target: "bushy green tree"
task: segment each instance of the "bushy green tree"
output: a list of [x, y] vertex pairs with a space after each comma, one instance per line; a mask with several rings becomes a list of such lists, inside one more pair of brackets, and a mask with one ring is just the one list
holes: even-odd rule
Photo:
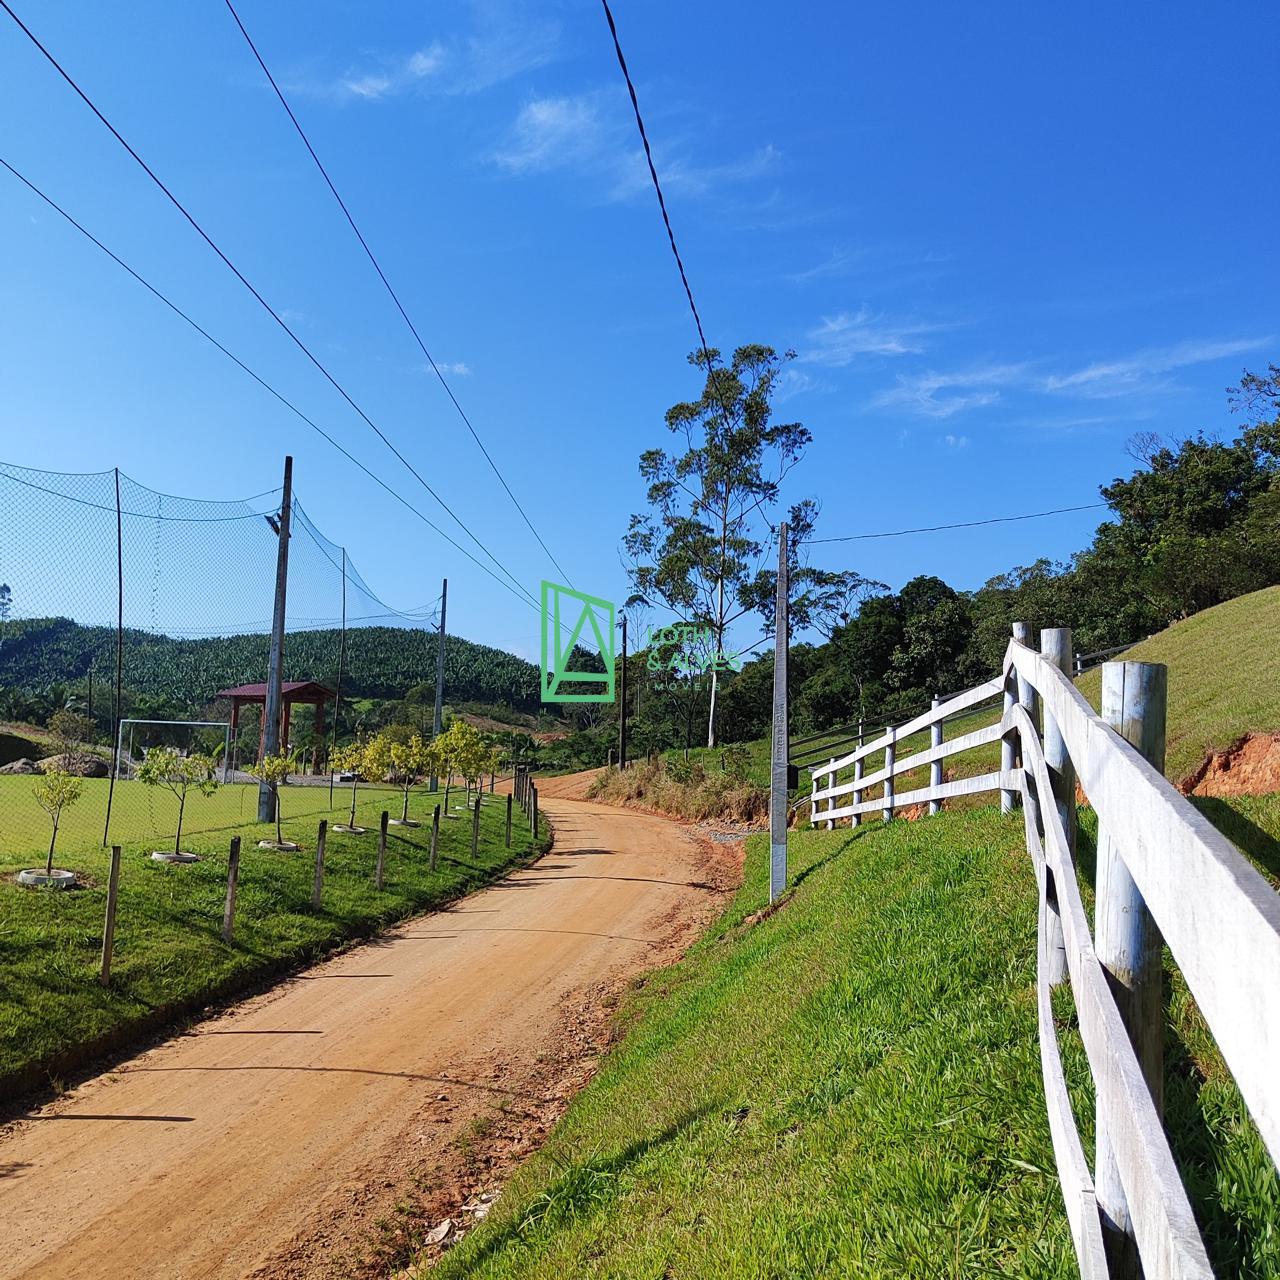
[[218, 788], [216, 773], [218, 761], [216, 756], [197, 753], [182, 755], [173, 747], [160, 746], [149, 749], [136, 774], [137, 780], [148, 786], [164, 786], [178, 799], [179, 807], [174, 843], [174, 854], [181, 853], [181, 838], [188, 792], [193, 788], [206, 797], [212, 796]]
[[78, 801], [83, 793], [83, 782], [79, 777], [57, 768], [50, 768], [34, 782], [32, 792], [37, 804], [50, 817], [52, 829], [46, 864], [46, 875], [52, 875], [56, 841], [61, 819], [64, 811]]

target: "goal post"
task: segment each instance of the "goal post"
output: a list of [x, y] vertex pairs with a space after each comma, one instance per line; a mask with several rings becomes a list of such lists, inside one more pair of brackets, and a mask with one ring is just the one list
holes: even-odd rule
[[[127, 759], [131, 768], [134, 761], [134, 748], [138, 728], [149, 728], [172, 732], [185, 729], [193, 732], [188, 742], [197, 742], [197, 732], [203, 730], [221, 730], [223, 749], [221, 771], [223, 783], [230, 781], [232, 765], [232, 733], [230, 721], [170, 720], [127, 718], [120, 721], [113, 763], [113, 778], [119, 778], [122, 759]], [[143, 749], [158, 744], [154, 741], [143, 743]], [[128, 750], [126, 755], [124, 750], [127, 733]], [[143, 736], [160, 736], [144, 734]]]

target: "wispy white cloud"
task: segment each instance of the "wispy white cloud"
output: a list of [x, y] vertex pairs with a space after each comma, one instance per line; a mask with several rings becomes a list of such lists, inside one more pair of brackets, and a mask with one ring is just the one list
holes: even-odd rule
[[338, 101], [377, 101], [412, 92], [463, 94], [478, 92], [552, 62], [560, 48], [560, 26], [541, 17], [531, 18], [508, 0], [477, 0], [472, 4], [473, 28], [469, 33], [437, 37], [408, 52], [373, 55], [335, 75], [294, 75], [285, 84], [291, 91]]
[[855, 312], [845, 312], [822, 318], [820, 324], [809, 332], [800, 357], [801, 362], [836, 368], [848, 366], [861, 355], [896, 356], [921, 353], [924, 349], [923, 337], [944, 326], [915, 321], [899, 320], [875, 314], [866, 306]]
[[472, 372], [471, 368], [463, 361], [437, 361], [437, 367], [443, 374], [462, 377], [470, 376]]
[[1107, 398], [1148, 391], [1169, 383], [1164, 376], [1181, 368], [1255, 351], [1274, 343], [1276, 337], [1268, 335], [1256, 338], [1183, 342], [1167, 347], [1150, 349], [1117, 359], [1096, 361], [1070, 373], [1051, 375], [1044, 380], [1044, 391], [1066, 393], [1094, 398]]
[[940, 268], [950, 260], [948, 255], [931, 250], [920, 252], [894, 246], [868, 246], [852, 247], [845, 245], [833, 248], [828, 256], [810, 267], [787, 274], [785, 278], [796, 284], [805, 284], [817, 279], [844, 278], [879, 271], [920, 271]]
[[[605, 200], [623, 201], [648, 194], [650, 178], [645, 157], [633, 139], [634, 125], [613, 94], [591, 93], [533, 98], [521, 107], [504, 140], [492, 153], [492, 161], [510, 174], [528, 175], [574, 170], [600, 187]], [[742, 157], [710, 165], [699, 164], [677, 141], [655, 149], [655, 164], [665, 191], [700, 198], [722, 188], [747, 183], [775, 171], [781, 160], [781, 153], [769, 143]]]
[[917, 415], [935, 418], [947, 418], [961, 411], [993, 404], [999, 400], [1003, 389], [1017, 384], [1025, 379], [1027, 366], [1023, 364], [995, 364], [948, 372], [930, 371], [912, 375], [898, 375], [894, 386], [881, 391], [871, 400], [874, 408], [900, 408]]
[[830, 392], [833, 388], [828, 382], [794, 366], [789, 366], [782, 371], [774, 385], [774, 402], [781, 405], [803, 394], [820, 394]]
[[947, 434], [943, 437], [943, 441], [948, 448], [957, 450], [967, 448], [970, 442], [969, 437], [964, 435]]

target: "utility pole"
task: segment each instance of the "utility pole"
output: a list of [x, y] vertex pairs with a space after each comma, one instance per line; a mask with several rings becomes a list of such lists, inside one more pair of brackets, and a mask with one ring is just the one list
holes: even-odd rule
[[[441, 735], [442, 729], [446, 625], [447, 597], [447, 577], [442, 582], [442, 590], [438, 634], [436, 682], [433, 721], [433, 741]], [[434, 792], [438, 790], [438, 777], [433, 773], [429, 780], [429, 791]]]
[[[277, 532], [278, 548], [273, 620], [263, 727], [263, 757], [279, 754], [282, 708], [283, 654], [286, 608], [286, 595], [292, 499], [292, 456], [286, 456], [284, 464], [283, 491]], [[272, 788], [261, 781], [258, 802], [258, 822], [274, 822], [276, 798]]]
[[625, 770], [627, 761], [627, 618], [625, 612], [621, 619], [621, 666], [619, 686], [619, 704], [620, 702], [618, 764], [619, 772]]
[[775, 647], [773, 680], [770, 806], [770, 864], [769, 901], [775, 902], [785, 890], [787, 882], [787, 848], [789, 768], [788, 697], [789, 594], [787, 549], [788, 526], [783, 522], [779, 529], [779, 553], [775, 613]]

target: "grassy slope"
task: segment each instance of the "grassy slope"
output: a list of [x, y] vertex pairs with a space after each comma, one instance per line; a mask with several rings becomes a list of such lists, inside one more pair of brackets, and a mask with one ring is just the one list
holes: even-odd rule
[[[1127, 660], [1167, 663], [1169, 670], [1169, 711], [1166, 773], [1177, 781], [1192, 771], [1210, 751], [1223, 749], [1249, 731], [1280, 731], [1280, 587], [1272, 587], [1231, 600], [1176, 624], [1120, 656]], [[1097, 709], [1100, 701], [1101, 673], [1096, 670], [1081, 678], [1081, 689]]]
[[92, 888], [44, 893], [16, 886], [10, 873], [32, 860], [0, 853], [0, 1097], [40, 1064], [55, 1065], [82, 1044], [127, 1037], [220, 994], [242, 988], [286, 965], [315, 957], [344, 939], [367, 935], [385, 924], [453, 898], [495, 878], [529, 851], [529, 841], [519, 826], [510, 851], [504, 847], [505, 797], [485, 797], [478, 857], [470, 858], [470, 822], [464, 815], [443, 823], [437, 872], [428, 870], [430, 804], [440, 797], [416, 796], [410, 813], [429, 822], [424, 828], [390, 828], [384, 892], [373, 888], [378, 816], [382, 808], [399, 809], [384, 792], [364, 796], [358, 813], [371, 832], [364, 836], [329, 834], [323, 910], [310, 909], [315, 823], [312, 817], [285, 822], [285, 832], [305, 848], [293, 854], [257, 850], [256, 840], [275, 831], [252, 822], [244, 827], [234, 947], [220, 940], [230, 831], [184, 838], [184, 846], [205, 856], [202, 862], [186, 866], [159, 865], [147, 858], [153, 839], [127, 843], [122, 860], [112, 988], [103, 990], [96, 981], [106, 891], [107, 857], [102, 849], [82, 845], [57, 860], [89, 877]]
[[[794, 897], [779, 913], [751, 922], [764, 900], [765, 842], [751, 839], [745, 885], [725, 918], [675, 969], [653, 976], [624, 1009], [627, 1034], [538, 1155], [523, 1167], [489, 1218], [431, 1273], [444, 1280], [555, 1275], [643, 1280], [746, 1280], [818, 1276], [900, 1277], [1076, 1275], [1043, 1111], [1033, 993], [1034, 889], [1017, 821], [987, 807], [884, 828], [792, 834]], [[1176, 977], [1172, 983], [1168, 1103], [1178, 1154], [1220, 1274], [1256, 1279], [1280, 1274], [1280, 1184], [1194, 1007]], [[1068, 998], [1058, 1003], [1060, 1038], [1086, 1147], [1091, 1147], [1093, 1101]], [[1280, 804], [1252, 809], [1273, 871], [1280, 868]], [[1081, 864], [1093, 865], [1085, 820]]]

